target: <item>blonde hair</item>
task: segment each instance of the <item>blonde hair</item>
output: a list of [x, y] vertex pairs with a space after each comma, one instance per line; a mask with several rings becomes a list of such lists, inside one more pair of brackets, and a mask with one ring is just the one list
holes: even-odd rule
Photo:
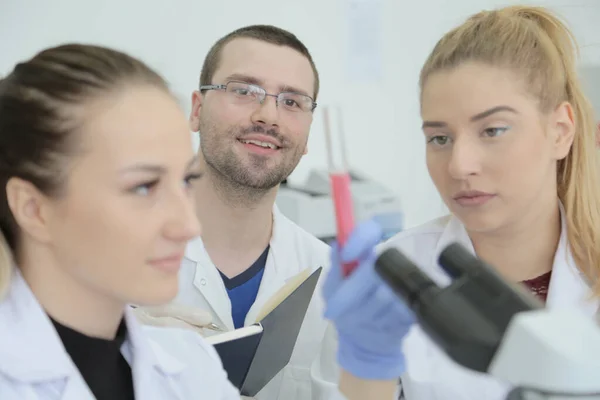
[[492, 11], [484, 11], [470, 17], [465, 23], [446, 34], [436, 45], [422, 69], [420, 79], [421, 94], [428, 77], [437, 71], [451, 69], [465, 62], [472, 61], [509, 69], [520, 75], [530, 91], [539, 101], [541, 112], [550, 112], [563, 102], [569, 102], [573, 108], [576, 130], [572, 146], [567, 156], [557, 163], [557, 182], [558, 196], [565, 208], [569, 246], [579, 269], [590, 282], [595, 296], [600, 296], [600, 177], [596, 141], [596, 126], [591, 104], [584, 94], [577, 75], [576, 62], [578, 54], [576, 40], [565, 24], [547, 9], [540, 7], [512, 6]]

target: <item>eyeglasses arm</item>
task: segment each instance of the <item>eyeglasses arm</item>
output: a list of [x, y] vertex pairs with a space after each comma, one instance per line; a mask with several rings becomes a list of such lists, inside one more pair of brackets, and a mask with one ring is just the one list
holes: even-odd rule
[[200, 91], [209, 90], [222, 90], [226, 89], [227, 85], [201, 85], [199, 88]]

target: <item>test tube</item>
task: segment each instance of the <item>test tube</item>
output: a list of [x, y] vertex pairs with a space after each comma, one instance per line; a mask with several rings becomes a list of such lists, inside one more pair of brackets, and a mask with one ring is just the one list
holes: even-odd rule
[[[354, 210], [351, 189], [351, 179], [348, 167], [343, 125], [343, 118], [338, 107], [336, 111], [337, 119], [337, 129], [332, 129], [330, 107], [324, 107], [324, 129], [326, 141], [328, 161], [328, 168], [330, 180], [332, 197], [335, 211], [337, 236], [340, 246], [344, 246], [348, 238], [354, 227]], [[343, 272], [345, 276], [349, 275], [357, 266], [356, 261], [343, 266]]]

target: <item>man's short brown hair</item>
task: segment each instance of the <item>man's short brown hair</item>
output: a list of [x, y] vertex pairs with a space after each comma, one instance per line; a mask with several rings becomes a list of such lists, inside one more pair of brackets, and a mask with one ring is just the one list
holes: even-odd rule
[[313, 60], [306, 46], [293, 34], [283, 29], [269, 25], [253, 25], [240, 28], [219, 39], [210, 49], [204, 61], [200, 77], [200, 85], [208, 85], [213, 84], [212, 80], [215, 72], [218, 68], [223, 49], [230, 41], [240, 38], [247, 38], [259, 40], [268, 43], [276, 45], [289, 47], [299, 52], [308, 59], [313, 70], [315, 79], [313, 100], [316, 102], [319, 90], [319, 75]]

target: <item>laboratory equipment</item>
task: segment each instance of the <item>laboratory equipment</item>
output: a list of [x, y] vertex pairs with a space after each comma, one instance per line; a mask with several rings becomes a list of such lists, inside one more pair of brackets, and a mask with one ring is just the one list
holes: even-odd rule
[[[330, 114], [330, 107], [324, 107], [324, 128], [328, 158], [329, 173], [334, 210], [336, 219], [337, 237], [340, 246], [344, 245], [354, 227], [354, 212], [351, 189], [351, 180], [348, 168], [343, 126], [342, 118], [339, 109], [338, 112], [337, 137], [334, 138], [334, 134], [331, 127]], [[343, 265], [343, 272], [346, 276], [356, 268], [357, 264], [356, 262]], [[336, 153], [340, 154], [338, 160], [336, 160]], [[334, 140], [338, 142], [335, 145]]]
[[[330, 107], [324, 107], [324, 126], [327, 151], [328, 170], [320, 169], [312, 169], [305, 183], [293, 185], [286, 181], [282, 182], [275, 202], [282, 213], [311, 234], [326, 242], [336, 239], [343, 245], [355, 222], [372, 219], [379, 223], [384, 232], [384, 241], [403, 229], [403, 215], [399, 198], [390, 190], [363, 174], [350, 168], [347, 155], [342, 116], [339, 109], [333, 114]], [[337, 124], [332, 123], [332, 114], [337, 115]]]
[[[308, 232], [322, 240], [328, 242], [336, 238], [337, 232], [329, 171], [325, 169], [312, 169], [306, 181], [300, 184], [282, 183], [275, 202], [283, 214]], [[401, 201], [395, 193], [370, 177], [356, 170], [349, 169], [349, 173], [353, 207], [355, 221], [363, 221], [369, 219], [373, 219], [381, 225], [384, 232], [384, 239], [391, 237], [403, 229], [403, 215]]]
[[413, 311], [423, 331], [455, 362], [472, 370], [487, 373], [515, 386], [509, 395], [508, 400], [575, 399], [600, 399], [600, 327], [590, 318], [573, 310], [558, 310], [545, 308], [534, 296], [519, 286], [507, 283], [493, 268], [474, 256], [459, 244], [450, 244], [440, 255], [438, 262], [452, 280], [448, 286], [440, 287], [397, 249], [391, 248], [381, 252], [376, 263], [376, 272]]

